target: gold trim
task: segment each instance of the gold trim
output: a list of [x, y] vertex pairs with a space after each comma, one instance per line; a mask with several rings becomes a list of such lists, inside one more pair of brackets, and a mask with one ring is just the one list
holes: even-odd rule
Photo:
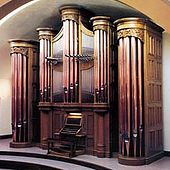
[[53, 36], [52, 42], [56, 42], [57, 41], [63, 37], [63, 32], [64, 28], [63, 25], [59, 32], [54, 38]]
[[57, 31], [55, 29], [51, 28], [37, 28], [37, 32], [39, 32], [39, 40], [43, 39], [47, 39], [47, 40], [51, 41], [51, 37], [53, 37]]
[[99, 30], [103, 30], [107, 32], [107, 29], [109, 25], [111, 29], [113, 26], [112, 21], [111, 23], [111, 18], [110, 17], [100, 16], [96, 16], [98, 17], [93, 17], [89, 20], [92, 22], [93, 22], [93, 31]]
[[142, 41], [144, 41], [144, 30], [143, 29], [139, 29], [135, 28], [137, 29], [127, 29], [121, 30], [117, 32], [117, 39], [128, 37], [134, 37], [138, 38]]
[[70, 6], [62, 6], [64, 7], [60, 7], [59, 10], [62, 15], [62, 21], [68, 20], [72, 20], [78, 23], [79, 21], [79, 16], [80, 12], [78, 7]]
[[81, 29], [83, 33], [89, 36], [94, 37], [93, 31], [91, 31], [84, 26], [82, 22], [79, 24], [81, 25]]
[[11, 51], [10, 54], [17, 53], [19, 53], [23, 55], [28, 56], [28, 52], [29, 48], [25, 47], [11, 47]]

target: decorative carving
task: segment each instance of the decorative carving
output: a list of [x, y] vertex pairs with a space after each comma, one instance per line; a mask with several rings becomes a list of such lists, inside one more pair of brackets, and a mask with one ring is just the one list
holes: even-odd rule
[[79, 19], [79, 15], [73, 14], [66, 14], [62, 16], [62, 21], [68, 20], [72, 20], [78, 23]]
[[107, 27], [109, 26], [103, 25], [97, 25], [93, 27], [93, 31], [98, 30], [100, 30], [107, 31]]
[[39, 40], [44, 39], [51, 41], [51, 35], [40, 35], [39, 38]]
[[144, 41], [144, 30], [140, 29], [123, 29], [125, 30], [121, 30], [117, 32], [117, 37], [118, 39], [132, 36], [132, 37], [136, 37], [140, 39], [142, 41]]
[[24, 47], [12, 47], [11, 50], [11, 54], [15, 53], [19, 53], [24, 55], [27, 56], [28, 56], [28, 48]]

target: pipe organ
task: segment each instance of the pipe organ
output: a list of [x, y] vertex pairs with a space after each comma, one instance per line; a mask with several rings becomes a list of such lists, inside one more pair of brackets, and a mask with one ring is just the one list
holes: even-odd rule
[[[39, 125], [39, 121], [38, 106], [37, 108], [39, 98], [38, 95], [39, 82], [38, 77], [39, 77], [38, 60], [39, 62], [38, 53], [38, 47], [39, 43], [35, 41], [29, 40], [18, 39], [14, 39], [9, 41], [11, 49], [11, 54], [12, 88], [12, 124], [13, 140], [10, 144], [11, 147], [26, 147], [30, 146], [33, 141], [35, 142], [39, 140], [39, 133], [38, 129], [40, 129]], [[34, 133], [31, 132], [34, 131]]]
[[[54, 142], [59, 138], [57, 137], [68, 117], [72, 113], [81, 115], [81, 132], [85, 141], [85, 153], [101, 157], [111, 157], [114, 152], [119, 152], [118, 161], [123, 164], [134, 165], [138, 165], [147, 164], [163, 156], [162, 125], [162, 35], [163, 29], [147, 19], [139, 18], [124, 18], [113, 22], [109, 16], [96, 16], [92, 13], [79, 7], [69, 6], [64, 6], [59, 8], [62, 18], [62, 26], [59, 32], [52, 28], [38, 28], [39, 38], [39, 58], [37, 52], [38, 50], [37, 43], [29, 40], [10, 40], [11, 50], [12, 80], [12, 111], [13, 141], [10, 146], [15, 147], [22, 143], [22, 146], [28, 146], [35, 141], [36, 132], [40, 134], [40, 138], [39, 142], [42, 149], [47, 149], [48, 139]], [[39, 111], [35, 108], [39, 107]]]

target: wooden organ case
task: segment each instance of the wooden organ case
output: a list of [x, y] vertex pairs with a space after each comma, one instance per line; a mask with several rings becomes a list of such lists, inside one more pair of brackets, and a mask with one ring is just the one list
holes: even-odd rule
[[39, 142], [40, 127], [38, 107], [39, 97], [39, 66], [38, 68], [39, 62], [39, 43], [35, 41], [31, 40], [19, 39], [13, 39], [9, 41], [11, 49], [11, 60], [12, 82], [12, 126], [13, 140], [10, 144], [11, 147], [26, 147], [30, 146], [34, 142]]
[[119, 137], [119, 162], [123, 164], [136, 165], [147, 164], [163, 156], [163, 146], [162, 135], [163, 131], [162, 114], [162, 33], [163, 29], [148, 20], [139, 18], [124, 18], [114, 22], [116, 26], [117, 30], [118, 52], [119, 90]]
[[[53, 28], [38, 28], [39, 38], [40, 42], [39, 57], [38, 56], [38, 43], [30, 40], [10, 40], [11, 52], [12, 78], [12, 116], [13, 140], [10, 147], [24, 147], [29, 146], [34, 142], [39, 140], [36, 134], [40, 134], [40, 147], [44, 149], [48, 148], [48, 139], [57, 140], [57, 134], [61, 133], [71, 113], [81, 114], [81, 132], [85, 137], [86, 142], [85, 153], [101, 157], [111, 157], [113, 152], [119, 152], [119, 162], [123, 164], [134, 165], [138, 165], [147, 164], [163, 156], [163, 144], [162, 135], [163, 131], [162, 114], [162, 35], [163, 29], [149, 20], [140, 18], [126, 18], [120, 19], [112, 23], [110, 17], [100, 16], [93, 17], [92, 13], [79, 7], [67, 6], [59, 7], [62, 17], [62, 29], [57, 33]], [[37, 106], [40, 108], [38, 113]]]
[[[113, 56], [113, 26], [109, 17], [95, 17], [91, 18], [91, 26], [89, 23], [91, 13], [85, 10], [75, 7], [68, 6], [60, 8], [63, 26], [57, 35], [53, 35], [52, 30], [42, 28], [38, 29], [40, 37], [40, 72], [44, 69], [43, 74], [40, 73], [40, 91], [43, 95], [40, 100], [39, 107], [41, 118], [41, 148], [47, 148], [47, 138], [56, 138], [56, 134], [61, 130], [68, 115], [73, 112], [82, 114], [82, 131], [86, 136], [86, 153], [99, 156], [100, 157], [110, 157], [111, 155], [113, 146], [112, 123], [113, 112], [117, 114], [113, 109], [113, 99], [114, 81], [114, 72], [113, 67], [114, 63]], [[41, 44], [41, 39], [42, 35], [47, 33], [51, 32], [50, 44]], [[50, 98], [46, 99], [45, 89], [47, 86], [42, 84], [45, 82], [50, 82]], [[51, 81], [47, 81], [49, 77]], [[41, 89], [42, 86], [45, 90]]]

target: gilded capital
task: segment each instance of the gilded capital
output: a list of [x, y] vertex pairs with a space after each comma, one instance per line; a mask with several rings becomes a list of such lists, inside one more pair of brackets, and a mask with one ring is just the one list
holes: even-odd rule
[[11, 47], [11, 51], [10, 54], [17, 53], [21, 54], [25, 56], [28, 56], [28, 48], [26, 47]]
[[39, 42], [33, 40], [25, 39], [12, 39], [8, 41], [10, 43], [11, 51], [10, 53], [12, 54], [14, 53], [18, 53], [22, 54], [26, 56], [28, 56], [29, 50], [29, 48], [33, 49], [37, 51], [38, 51]]
[[146, 19], [142, 18], [121, 18], [123, 19], [119, 19], [114, 22], [115, 25], [117, 30], [117, 37], [118, 39], [128, 37], [134, 37], [138, 38], [142, 41], [144, 41], [144, 32], [146, 23]]
[[37, 32], [39, 32], [39, 38], [40, 40], [43, 39], [51, 40], [51, 37], [53, 37], [57, 31], [55, 29], [51, 28], [37, 28]]
[[134, 37], [138, 38], [142, 41], [144, 41], [144, 30], [142, 29], [135, 28], [137, 29], [133, 28], [135, 29], [132, 28], [130, 29], [124, 29], [117, 32], [117, 39], [128, 37]]
[[93, 23], [93, 31], [100, 30], [102, 30], [107, 31], [108, 27], [113, 28], [113, 23], [112, 25], [111, 18], [110, 17], [100, 16], [96, 16], [98, 17], [93, 17], [89, 20]]
[[60, 7], [59, 10], [62, 15], [62, 21], [68, 20], [72, 20], [78, 23], [79, 21], [79, 16], [80, 12], [78, 7], [70, 6], [62, 6], [64, 7]]

